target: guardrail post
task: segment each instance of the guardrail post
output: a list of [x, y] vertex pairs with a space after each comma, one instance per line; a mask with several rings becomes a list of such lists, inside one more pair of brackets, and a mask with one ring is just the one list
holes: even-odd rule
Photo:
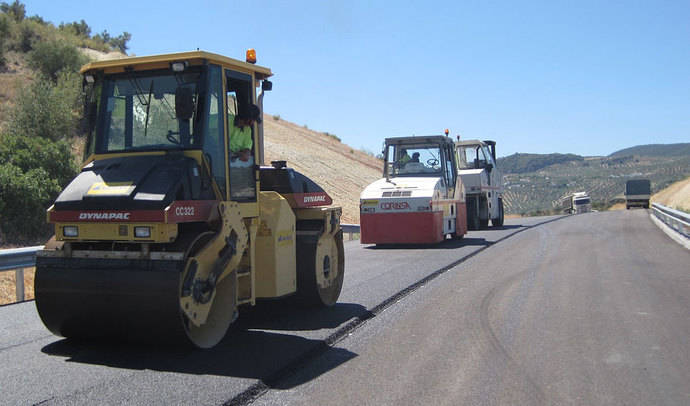
[[25, 299], [24, 275], [24, 268], [19, 268], [15, 270], [16, 286], [16, 296], [17, 302], [23, 302]]

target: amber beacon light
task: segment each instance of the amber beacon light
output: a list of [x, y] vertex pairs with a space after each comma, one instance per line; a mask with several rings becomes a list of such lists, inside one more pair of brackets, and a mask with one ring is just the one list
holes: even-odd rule
[[255, 64], [256, 62], [256, 52], [255, 50], [250, 48], [246, 52], [246, 62], [248, 63]]

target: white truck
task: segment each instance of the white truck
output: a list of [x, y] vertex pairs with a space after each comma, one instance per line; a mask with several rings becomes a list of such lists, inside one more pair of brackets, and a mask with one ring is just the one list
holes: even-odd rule
[[590, 212], [592, 211], [591, 199], [589, 195], [585, 192], [577, 192], [564, 196], [566, 197], [561, 198], [561, 207], [565, 213], [574, 214], [580, 214]]
[[461, 238], [467, 233], [465, 199], [463, 184], [458, 174], [458, 168], [453, 140], [446, 136], [435, 135], [431, 136], [397, 137], [385, 139], [383, 178], [367, 186], [360, 196], [360, 240], [362, 244], [431, 244], [440, 242], [449, 235], [455, 238]]
[[455, 142], [458, 159], [459, 173], [466, 190], [467, 222], [469, 230], [477, 230], [488, 225], [490, 219], [493, 227], [501, 227], [504, 222], [503, 193], [504, 193], [503, 176], [496, 163], [496, 141], [465, 140]]

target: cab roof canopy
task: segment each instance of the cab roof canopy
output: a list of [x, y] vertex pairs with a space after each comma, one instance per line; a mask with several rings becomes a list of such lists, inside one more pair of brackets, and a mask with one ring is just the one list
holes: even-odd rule
[[453, 143], [453, 140], [449, 137], [441, 135], [431, 135], [427, 136], [418, 136], [398, 137], [386, 138], [385, 141], [386, 145], [407, 144], [432, 144]]
[[272, 71], [268, 68], [245, 62], [220, 55], [203, 51], [186, 52], [136, 57], [129, 57], [120, 59], [92, 62], [83, 66], [79, 72], [83, 74], [92, 71], [97, 71], [101, 70], [105, 73], [119, 73], [131, 70], [138, 71], [143, 70], [160, 69], [169, 68], [171, 63], [176, 62], [187, 62], [189, 66], [201, 65], [207, 62], [217, 64], [230, 69], [251, 74], [253, 73], [257, 80], [262, 80], [272, 76]]
[[478, 140], [463, 140], [456, 142], [456, 145], [461, 146], [473, 146], [475, 145], [486, 146], [486, 144], [484, 141]]

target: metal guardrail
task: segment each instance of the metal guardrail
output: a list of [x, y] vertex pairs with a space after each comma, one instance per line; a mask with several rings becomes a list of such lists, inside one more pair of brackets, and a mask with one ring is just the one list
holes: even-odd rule
[[655, 216], [677, 232], [687, 238], [690, 238], [690, 214], [675, 210], [656, 203], [652, 203], [652, 208]]
[[[24, 268], [35, 267], [36, 252], [44, 248], [42, 246], [34, 246], [21, 248], [0, 250], [0, 272], [15, 270], [16, 288], [16, 301], [20, 302], [25, 300], [24, 273]], [[353, 240], [355, 234], [360, 234], [360, 226], [357, 224], [341, 224], [344, 233], [348, 235], [349, 240]]]
[[24, 268], [34, 267], [35, 265], [36, 252], [44, 248], [42, 246], [34, 246], [21, 248], [0, 250], [0, 272], [15, 270], [16, 299], [18, 303], [25, 300], [24, 273]]
[[359, 234], [360, 232], [360, 225], [356, 224], [341, 224], [341, 227], [344, 233], [348, 234], [348, 238], [349, 240], [353, 240], [354, 238], [354, 234]]

